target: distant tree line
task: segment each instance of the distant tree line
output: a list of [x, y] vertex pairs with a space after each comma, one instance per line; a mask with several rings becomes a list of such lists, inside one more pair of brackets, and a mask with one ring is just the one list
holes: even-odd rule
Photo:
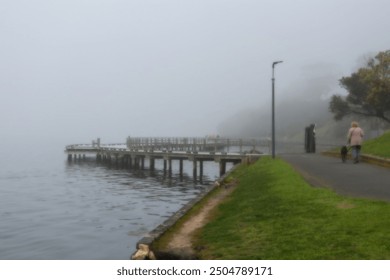
[[348, 94], [345, 98], [339, 95], [333, 95], [329, 104], [329, 110], [333, 113], [335, 120], [341, 120], [348, 115], [363, 115], [369, 117], [376, 117], [381, 119], [390, 124], [390, 50], [379, 52], [374, 58], [370, 58], [365, 66], [361, 68], [350, 76], [341, 78], [340, 81], [340, 85], [347, 90]]

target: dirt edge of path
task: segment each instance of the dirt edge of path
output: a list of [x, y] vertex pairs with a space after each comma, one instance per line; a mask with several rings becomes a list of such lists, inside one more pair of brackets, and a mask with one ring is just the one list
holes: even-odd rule
[[214, 209], [230, 195], [237, 186], [237, 182], [235, 181], [230, 183], [219, 186], [220, 190], [215, 194], [207, 199], [206, 203], [203, 205], [197, 213], [188, 218], [172, 235], [164, 248], [154, 252], [157, 259], [197, 259], [197, 255], [193, 247], [193, 237], [194, 233], [208, 223], [210, 219], [210, 215]]

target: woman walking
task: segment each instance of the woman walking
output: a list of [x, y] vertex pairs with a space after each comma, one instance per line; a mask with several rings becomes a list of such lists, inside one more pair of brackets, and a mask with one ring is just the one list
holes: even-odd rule
[[363, 139], [364, 133], [363, 129], [360, 128], [357, 122], [354, 121], [351, 123], [351, 127], [348, 132], [348, 142], [352, 149], [352, 157], [354, 161], [354, 163], [358, 163], [359, 161], [361, 147]]

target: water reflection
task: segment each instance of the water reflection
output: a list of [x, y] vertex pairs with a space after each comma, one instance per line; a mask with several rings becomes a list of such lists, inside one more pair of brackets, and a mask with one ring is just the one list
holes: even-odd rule
[[74, 167], [78, 168], [83, 167], [88, 173], [93, 169], [110, 171], [109, 176], [120, 176], [124, 174], [130, 174], [131, 177], [141, 179], [151, 177], [155, 178], [164, 184], [168, 185], [184, 183], [187, 184], [192, 181], [196, 184], [206, 184], [217, 178], [218, 170], [218, 164], [214, 162], [204, 162], [202, 172], [195, 177], [193, 176], [192, 162], [188, 161], [183, 161], [183, 173], [180, 173], [179, 161], [172, 161], [172, 171], [164, 170], [163, 161], [162, 159], [155, 159], [155, 168], [151, 169], [145, 165], [145, 168], [131, 168], [123, 164], [113, 162], [107, 163], [99, 162], [92, 158], [87, 158], [85, 159], [80, 159], [68, 161], [66, 166], [71, 170], [74, 170]]
[[0, 229], [0, 259], [49, 259], [128, 259], [135, 249], [137, 241], [164, 221], [189, 201], [195, 197], [209, 184], [218, 178], [219, 164], [212, 162], [205, 163], [202, 180], [195, 180], [192, 176], [192, 162], [184, 162], [182, 177], [179, 173], [179, 164], [173, 161], [172, 174], [164, 173], [162, 161], [156, 159], [155, 170], [149, 170], [147, 163], [144, 170], [123, 168], [114, 165], [108, 166], [98, 163], [93, 159], [70, 162], [56, 158], [49, 162], [44, 158], [39, 158], [16, 170], [9, 171], [1, 170], [0, 175], [1, 206], [0, 215], [2, 225]]
[[203, 176], [196, 179], [189, 175], [192, 171], [192, 163], [184, 163], [182, 175], [179, 171], [179, 164], [172, 163], [172, 173], [164, 172], [162, 160], [156, 160], [154, 170], [124, 168], [116, 164], [107, 165], [99, 163], [92, 159], [66, 162], [66, 172], [68, 180], [68, 197], [73, 200], [81, 200], [75, 208], [83, 209], [79, 218], [79, 222], [104, 234], [115, 232], [124, 242], [129, 242], [128, 237], [133, 239], [127, 247], [122, 249], [127, 258], [134, 248], [138, 240], [160, 224], [201, 192], [203, 188], [216, 180], [219, 170], [218, 164], [212, 162], [204, 164]]

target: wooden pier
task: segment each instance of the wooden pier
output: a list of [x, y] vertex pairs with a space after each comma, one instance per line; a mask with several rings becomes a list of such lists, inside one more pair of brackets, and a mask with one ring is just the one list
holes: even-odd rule
[[172, 161], [175, 160], [179, 161], [179, 167], [180, 175], [183, 175], [183, 161], [186, 160], [193, 162], [193, 177], [197, 178], [199, 166], [200, 177], [203, 177], [203, 162], [208, 161], [219, 162], [221, 177], [226, 171], [226, 164], [230, 162], [234, 164], [253, 161], [261, 156], [260, 148], [269, 147], [269, 140], [258, 140], [215, 138], [160, 138], [128, 137], [126, 143], [122, 144], [100, 144], [100, 138], [90, 144], [78, 144], [66, 146], [65, 152], [68, 156], [68, 161], [85, 159], [93, 155], [99, 163], [115, 164], [124, 168], [144, 169], [147, 161], [150, 170], [155, 170], [155, 159], [162, 159], [164, 171], [172, 173]]

